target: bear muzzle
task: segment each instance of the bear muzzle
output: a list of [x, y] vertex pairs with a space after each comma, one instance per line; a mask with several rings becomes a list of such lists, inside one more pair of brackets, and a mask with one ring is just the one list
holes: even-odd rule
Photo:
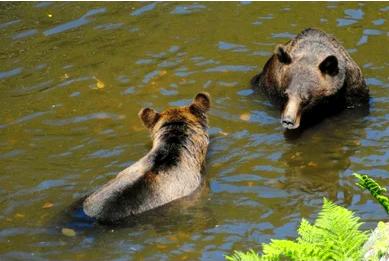
[[299, 127], [299, 123], [296, 124], [295, 120], [294, 120], [291, 118], [283, 118], [282, 120], [281, 118], [281, 123], [284, 128], [289, 129], [295, 129]]
[[284, 128], [289, 129], [295, 129], [299, 127], [300, 126], [301, 114], [301, 102], [299, 99], [295, 98], [290, 98], [287, 103], [284, 110], [283, 111], [281, 117], [281, 124]]

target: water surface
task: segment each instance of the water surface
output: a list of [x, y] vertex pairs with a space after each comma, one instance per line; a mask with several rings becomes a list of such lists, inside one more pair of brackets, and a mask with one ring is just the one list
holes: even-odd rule
[[[234, 249], [260, 248], [260, 243], [269, 242], [270, 238], [293, 238], [301, 218], [314, 219], [324, 196], [356, 212], [366, 223], [365, 228], [372, 228], [378, 220], [388, 219], [386, 213], [365, 193], [355, 186], [354, 171], [372, 176], [384, 185], [389, 186], [389, 122], [388, 3], [339, 3], [259, 3], [243, 2], [221, 3], [204, 2], [166, 3], [117, 3], [33, 2], [10, 3], [2, 2], [0, 9], [0, 259], [65, 260], [220, 260]], [[151, 140], [136, 114], [142, 107], [151, 106], [157, 109], [188, 104], [198, 91], [208, 91], [213, 99], [210, 121], [211, 144], [208, 155], [204, 186], [195, 198], [173, 206], [167, 210], [142, 217], [125, 227], [107, 228], [80, 221], [76, 212], [68, 208], [81, 197], [106, 182], [117, 173], [141, 157], [150, 149]], [[277, 43], [284, 43], [306, 27], [321, 28], [337, 37], [361, 67], [371, 91], [370, 113], [366, 115], [347, 112], [325, 120], [292, 139], [285, 136], [279, 121], [279, 113], [265, 98], [253, 93], [249, 85], [250, 78], [261, 69]], [[68, 237], [60, 232], [65, 226], [76, 230], [75, 237]]]

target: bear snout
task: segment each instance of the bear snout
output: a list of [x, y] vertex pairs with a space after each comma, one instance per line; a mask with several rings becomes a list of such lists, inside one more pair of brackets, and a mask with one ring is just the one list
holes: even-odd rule
[[281, 124], [284, 128], [289, 129], [295, 129], [299, 127], [300, 126], [301, 112], [302, 108], [302, 103], [300, 99], [295, 96], [290, 96], [281, 116]]
[[299, 124], [296, 124], [295, 120], [289, 117], [285, 117], [287, 118], [282, 118], [281, 121], [282, 126], [287, 129], [295, 129], [299, 127]]

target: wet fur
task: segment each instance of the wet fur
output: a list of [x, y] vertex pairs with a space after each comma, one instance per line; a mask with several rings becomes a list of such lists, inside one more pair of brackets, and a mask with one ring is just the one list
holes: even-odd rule
[[[318, 106], [326, 110], [330, 115], [335, 108], [339, 111], [347, 107], [355, 107], [368, 105], [369, 96], [369, 92], [360, 69], [340, 43], [336, 39], [317, 29], [307, 29], [302, 32], [294, 39], [286, 43], [280, 50], [278, 45], [275, 54], [266, 62], [261, 73], [252, 78], [251, 82], [254, 88], [258, 89], [265, 94], [277, 105], [283, 110], [288, 100], [287, 92], [291, 90], [292, 78], [300, 84], [299, 89], [294, 91], [304, 103], [302, 110], [305, 114]], [[331, 55], [335, 56], [339, 65], [339, 69], [333, 73], [324, 73], [319, 71], [323, 68], [318, 65]], [[300, 59], [304, 61], [299, 63], [292, 63]], [[315, 86], [309, 90], [309, 86]], [[285, 57], [287, 53], [290, 57]]]
[[149, 128], [153, 142], [153, 147], [144, 157], [131, 166], [121, 172], [112, 180], [92, 194], [84, 201], [83, 208], [87, 215], [105, 223], [112, 223], [129, 216], [139, 214], [166, 204], [172, 201], [189, 195], [201, 185], [201, 170], [203, 166], [209, 142], [207, 131], [207, 118], [205, 113], [209, 108], [209, 96], [204, 94], [197, 100], [199, 94], [190, 106], [170, 109], [159, 114], [151, 109], [145, 109], [140, 112], [140, 117], [144, 122], [145, 126]]

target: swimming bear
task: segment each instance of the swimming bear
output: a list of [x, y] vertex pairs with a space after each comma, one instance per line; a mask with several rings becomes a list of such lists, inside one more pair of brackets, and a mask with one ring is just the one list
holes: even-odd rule
[[122, 171], [114, 178], [86, 198], [83, 204], [84, 211], [87, 215], [105, 223], [113, 223], [129, 216], [139, 214], [166, 204], [175, 200], [189, 195], [199, 187], [202, 179], [201, 172], [205, 159], [209, 142], [208, 131], [208, 122], [206, 113], [210, 108], [210, 96], [206, 93], [198, 93], [192, 103], [188, 106], [168, 109], [160, 113], [150, 108], [144, 108], [138, 114], [145, 127], [149, 129], [153, 143], [151, 150], [142, 158], [132, 165]]
[[353, 60], [342, 45], [333, 37], [320, 30], [310, 28], [303, 31], [292, 40], [283, 45], [277, 45], [274, 53], [264, 66], [262, 72], [252, 79], [252, 85], [264, 93], [281, 108], [281, 125], [287, 129], [294, 129], [299, 128], [302, 116], [307, 115], [316, 119], [341, 110], [345, 108], [352, 108], [368, 104], [369, 98], [369, 92], [360, 68]]

